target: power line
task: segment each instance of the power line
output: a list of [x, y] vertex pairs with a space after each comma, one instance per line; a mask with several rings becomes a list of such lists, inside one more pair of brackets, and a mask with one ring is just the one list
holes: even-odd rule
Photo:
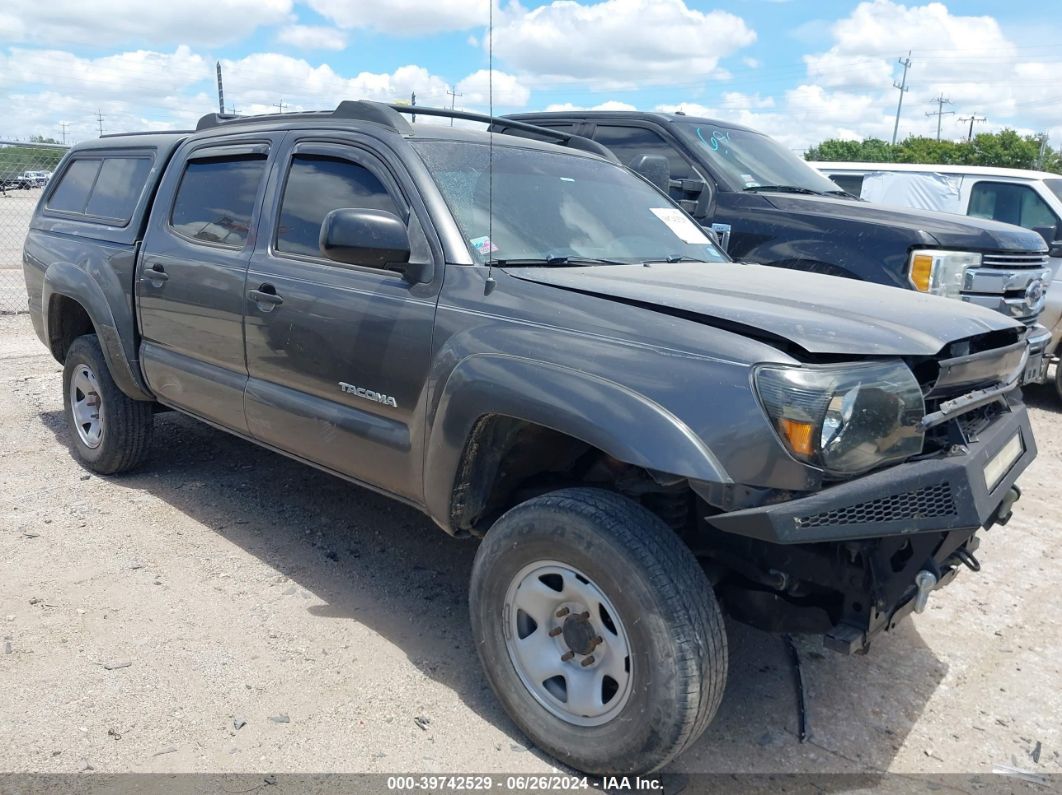
[[933, 112], [925, 112], [926, 117], [936, 116], [938, 120], [937, 127], [937, 133], [936, 140], [940, 142], [941, 136], [941, 123], [943, 115], [954, 115], [955, 111], [943, 111], [944, 104], [952, 104], [950, 99], [944, 98], [942, 93], [932, 102], [938, 105], [938, 110]]
[[968, 141], [972, 140], [973, 129], [974, 123], [986, 122], [986, 117], [983, 116], [979, 117], [973, 114], [969, 117], [960, 117], [956, 120], [963, 123], [965, 122], [969, 122]]
[[907, 75], [908, 71], [911, 66], [911, 51], [909, 50], [907, 58], [897, 60], [904, 68], [902, 79], [900, 83], [893, 82], [894, 87], [900, 90], [896, 114], [892, 139], [892, 144], [895, 145], [897, 137], [899, 121], [900, 120], [903, 98], [904, 94], [909, 91], [907, 84]]
[[[451, 110], [455, 110], [455, 102], [456, 98], [463, 95], [463, 93], [459, 93], [454, 90], [447, 89], [447, 93], [451, 98]], [[451, 116], [450, 121], [450, 126], [453, 127], [453, 119]]]

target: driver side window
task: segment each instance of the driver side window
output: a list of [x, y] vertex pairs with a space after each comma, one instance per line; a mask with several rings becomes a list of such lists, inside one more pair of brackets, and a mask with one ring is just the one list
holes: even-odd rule
[[[598, 124], [593, 135], [594, 140], [609, 148], [625, 166], [629, 166], [636, 157], [643, 154], [663, 156], [669, 161], [671, 179], [700, 179], [683, 155], [657, 133], [645, 128], [625, 126], [614, 126]], [[671, 192], [672, 198], [679, 199], [686, 198], [682, 191], [672, 187]]]
[[318, 242], [322, 222], [330, 211], [342, 208], [373, 209], [384, 210], [401, 217], [402, 213], [383, 184], [370, 170], [359, 164], [345, 159], [314, 155], [295, 155], [292, 159], [281, 204], [276, 243], [276, 251], [316, 257], [321, 256]]
[[968, 212], [970, 216], [984, 218], [1017, 225], [1030, 229], [1056, 227], [1059, 220], [1047, 204], [1032, 188], [1021, 184], [982, 181], [975, 184], [972, 188]]

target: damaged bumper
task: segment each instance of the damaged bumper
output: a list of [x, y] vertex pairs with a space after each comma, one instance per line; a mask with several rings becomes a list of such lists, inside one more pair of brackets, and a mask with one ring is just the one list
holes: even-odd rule
[[809, 496], [775, 504], [709, 516], [704, 519], [717, 530], [777, 544], [794, 544], [900, 536], [922, 532], [965, 529], [974, 530], [998, 520], [997, 512], [1017, 479], [1036, 456], [1036, 448], [1025, 406], [1014, 406], [965, 445], [942, 457], [904, 463], [848, 482], [829, 487]]

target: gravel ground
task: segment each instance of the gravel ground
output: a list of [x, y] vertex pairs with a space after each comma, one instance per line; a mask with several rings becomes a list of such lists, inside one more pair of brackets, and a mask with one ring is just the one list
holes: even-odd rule
[[[27, 316], [0, 317], [0, 688], [0, 770], [60, 772], [516, 772], [549, 771], [552, 761], [526, 744], [487, 689], [470, 639], [465, 591], [476, 545], [448, 538], [419, 513], [171, 412], [157, 417], [154, 455], [143, 471], [117, 479], [89, 476], [71, 457], [61, 410], [60, 369], [32, 334]], [[1062, 417], [1051, 393], [1041, 390], [1029, 396], [1041, 455], [1021, 482], [1025, 495], [1011, 524], [984, 534], [980, 575], [963, 572], [952, 586], [932, 597], [927, 611], [876, 642], [869, 655], [845, 658], [802, 643], [812, 739], [799, 744], [792, 673], [780, 639], [730, 624], [731, 672], [724, 703], [714, 725], [668, 772], [990, 772], [996, 763], [1048, 774], [1062, 772], [1062, 595], [1055, 495], [1062, 478]]]

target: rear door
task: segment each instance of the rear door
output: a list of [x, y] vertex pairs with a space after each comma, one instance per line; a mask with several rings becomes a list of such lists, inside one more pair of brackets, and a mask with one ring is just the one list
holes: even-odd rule
[[264, 228], [248, 272], [245, 328], [249, 380], [245, 396], [249, 430], [258, 440], [358, 480], [419, 501], [421, 460], [413, 451], [422, 449], [424, 387], [427, 376], [438, 287], [442, 278], [442, 260], [437, 258], [434, 284], [411, 285], [397, 272], [337, 263], [322, 257], [317, 243], [322, 221], [329, 211], [346, 207], [386, 210], [407, 221], [415, 258], [433, 256], [410, 198], [415, 197], [404, 171], [370, 140], [351, 134], [304, 134], [289, 139], [266, 200], [270, 222]]
[[264, 133], [191, 143], [186, 157], [179, 155], [163, 179], [144, 241], [138, 272], [138, 297], [142, 367], [148, 384], [161, 401], [231, 429], [247, 433], [242, 397], [247, 378], [243, 338], [246, 272], [254, 242], [265, 184], [273, 153], [284, 133]]

